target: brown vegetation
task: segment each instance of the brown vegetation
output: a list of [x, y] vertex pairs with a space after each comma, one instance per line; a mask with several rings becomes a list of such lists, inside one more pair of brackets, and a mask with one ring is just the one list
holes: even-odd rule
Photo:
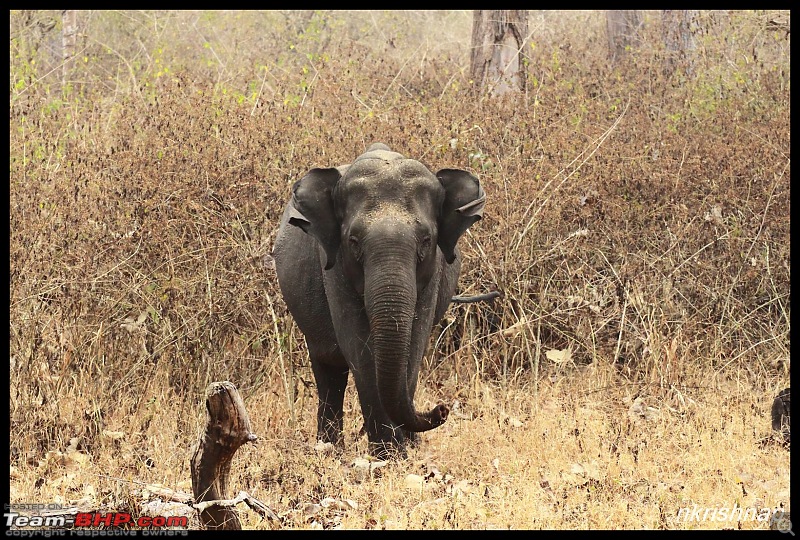
[[[675, 514], [686, 506], [789, 506], [789, 453], [779, 445], [759, 444], [769, 434], [772, 397], [789, 383], [790, 308], [790, 106], [789, 35], [769, 29], [774, 12], [705, 13], [693, 76], [663, 75], [654, 34], [625, 66], [608, 67], [602, 12], [532, 13], [527, 94], [496, 99], [470, 98], [468, 76], [471, 13], [375, 14], [299, 13], [97, 13], [84, 20], [86, 41], [66, 88], [46, 51], [47, 15], [12, 12], [10, 115], [10, 449], [12, 502], [88, 501], [112, 509], [142, 512], [141, 481], [189, 491], [191, 447], [202, 427], [204, 390], [211, 381], [231, 380], [240, 389], [261, 442], [237, 452], [229, 482], [272, 506], [287, 527], [408, 528], [762, 527], [758, 522], [680, 522]], [[346, 399], [346, 450], [340, 455], [314, 450], [316, 397], [303, 341], [282, 303], [269, 255], [289, 186], [311, 167], [345, 164], [376, 140], [436, 168], [460, 167], [478, 174], [489, 199], [484, 217], [460, 242], [464, 261], [459, 293], [504, 292], [494, 305], [453, 306], [433, 339], [415, 403], [449, 402], [454, 412], [445, 425], [427, 434], [408, 459], [381, 467], [379, 476], [357, 476], [350, 464], [367, 450], [354, 391]], [[244, 528], [271, 526], [244, 514]], [[659, 18], [645, 16], [645, 30]]]

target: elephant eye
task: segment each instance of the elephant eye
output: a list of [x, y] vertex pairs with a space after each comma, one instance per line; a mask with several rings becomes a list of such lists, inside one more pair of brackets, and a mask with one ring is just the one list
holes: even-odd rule
[[425, 235], [421, 241], [418, 248], [418, 261], [422, 262], [428, 254], [430, 250], [431, 246], [431, 239], [430, 235]]
[[356, 237], [351, 235], [348, 239], [349, 243], [351, 252], [356, 260], [361, 260], [361, 247], [359, 241]]

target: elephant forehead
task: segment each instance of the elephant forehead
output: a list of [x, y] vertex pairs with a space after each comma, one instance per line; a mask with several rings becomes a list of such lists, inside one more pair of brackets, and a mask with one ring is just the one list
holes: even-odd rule
[[356, 161], [351, 166], [342, 180], [344, 184], [354, 189], [360, 189], [393, 192], [395, 187], [434, 186], [440, 184], [435, 176], [423, 165], [418, 161], [404, 158], [394, 159], [371, 158]]
[[412, 224], [418, 221], [414, 214], [409, 209], [402, 205], [394, 203], [390, 203], [385, 201], [379, 201], [366, 210], [363, 218], [364, 225], [370, 225], [380, 221], [385, 222], [391, 222], [401, 224]]

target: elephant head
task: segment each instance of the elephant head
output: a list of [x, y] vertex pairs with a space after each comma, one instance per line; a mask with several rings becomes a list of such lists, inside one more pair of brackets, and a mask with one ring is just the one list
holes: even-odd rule
[[443, 404], [426, 413], [416, 412], [408, 385], [408, 375], [413, 323], [423, 298], [437, 298], [423, 292], [434, 280], [437, 288], [442, 269], [456, 260], [456, 242], [467, 228], [481, 218], [486, 198], [477, 178], [464, 170], [444, 169], [434, 174], [418, 161], [406, 158], [379, 143], [373, 145], [349, 166], [312, 169], [293, 186], [293, 199], [288, 222], [316, 238], [320, 247], [322, 264], [327, 272], [341, 272], [353, 293], [361, 296], [369, 324], [370, 342], [375, 368], [375, 378], [382, 405], [392, 422], [410, 432], [425, 431], [441, 425], [447, 417], [448, 409]]

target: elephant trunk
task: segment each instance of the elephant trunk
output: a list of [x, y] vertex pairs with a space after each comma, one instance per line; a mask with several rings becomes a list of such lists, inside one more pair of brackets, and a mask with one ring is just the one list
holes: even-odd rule
[[409, 256], [388, 256], [383, 252], [376, 264], [365, 264], [365, 304], [370, 326], [378, 389], [382, 405], [392, 422], [408, 431], [419, 432], [430, 430], [444, 423], [449, 412], [447, 406], [439, 405], [426, 414], [415, 410], [408, 386], [408, 373], [411, 350], [412, 331], [417, 294], [415, 272], [408, 272]]

